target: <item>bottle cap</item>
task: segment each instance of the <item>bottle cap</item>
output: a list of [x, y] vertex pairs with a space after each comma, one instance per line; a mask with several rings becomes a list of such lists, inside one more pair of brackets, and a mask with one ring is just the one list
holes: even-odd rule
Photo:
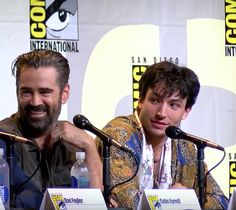
[[85, 152], [83, 152], [79, 151], [81, 152], [76, 152], [76, 159], [85, 159]]

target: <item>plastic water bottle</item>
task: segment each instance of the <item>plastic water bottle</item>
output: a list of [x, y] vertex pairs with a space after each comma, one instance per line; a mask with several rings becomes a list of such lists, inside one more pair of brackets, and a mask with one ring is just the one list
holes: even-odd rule
[[6, 210], [9, 210], [10, 208], [10, 196], [9, 179], [9, 166], [7, 162], [4, 158], [4, 152], [3, 148], [0, 148], [0, 192], [1, 200]]
[[90, 186], [89, 175], [88, 170], [86, 166], [85, 159], [85, 152], [76, 152], [76, 161], [72, 167], [71, 169], [72, 185], [73, 188], [89, 188]]

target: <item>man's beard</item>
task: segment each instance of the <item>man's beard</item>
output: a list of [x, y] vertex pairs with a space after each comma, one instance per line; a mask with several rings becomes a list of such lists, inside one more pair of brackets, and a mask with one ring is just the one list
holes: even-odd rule
[[[19, 108], [18, 110], [20, 123], [22, 127], [22, 131], [26, 137], [30, 138], [36, 138], [43, 134], [47, 133], [47, 132], [50, 128], [57, 120], [59, 116], [61, 109], [61, 105], [59, 102], [58, 105], [51, 109], [47, 105], [31, 106], [33, 105], [20, 106], [19, 104]], [[42, 111], [46, 112], [46, 115], [42, 118], [32, 118], [30, 112], [33, 111]]]

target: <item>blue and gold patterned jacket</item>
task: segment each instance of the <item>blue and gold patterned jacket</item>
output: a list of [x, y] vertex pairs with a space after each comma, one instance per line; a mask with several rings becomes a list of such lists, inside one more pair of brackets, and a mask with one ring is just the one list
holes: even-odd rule
[[[128, 153], [112, 146], [110, 151], [111, 155], [110, 170], [111, 185], [112, 191], [112, 196], [116, 201], [120, 207], [131, 207], [129, 208], [137, 207], [140, 195], [139, 188], [138, 178], [136, 175], [131, 181], [125, 182], [129, 178], [135, 173], [137, 166], [134, 158]], [[197, 153], [196, 146], [189, 141], [172, 139], [172, 150], [171, 167], [172, 185], [178, 182], [180, 183], [188, 188], [194, 189], [197, 196], [199, 193], [197, 174]], [[127, 145], [133, 152], [138, 162], [140, 162], [142, 151], [142, 132], [134, 114], [129, 116], [123, 116], [117, 117], [109, 122], [103, 129], [103, 131], [111, 136], [122, 145]], [[228, 200], [225, 196], [217, 183], [210, 173], [207, 176], [206, 195], [205, 193], [206, 198], [205, 209], [227, 209], [228, 204]], [[97, 137], [96, 143], [102, 158], [102, 141]], [[126, 183], [114, 187], [117, 184], [122, 182]], [[207, 167], [205, 164], [205, 169], [207, 173]]]

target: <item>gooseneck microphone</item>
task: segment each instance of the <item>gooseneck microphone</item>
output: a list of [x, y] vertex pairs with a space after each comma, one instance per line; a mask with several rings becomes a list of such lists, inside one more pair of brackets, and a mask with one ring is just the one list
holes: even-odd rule
[[[139, 167], [139, 163], [136, 157], [133, 152], [128, 146], [124, 145], [122, 145], [116, 141], [110, 136], [97, 128], [91, 124], [87, 118], [85, 116], [78, 114], [73, 117], [73, 122], [76, 127], [87, 130], [93, 133], [100, 138], [103, 142], [103, 148], [104, 146], [103, 153], [103, 182], [104, 190], [103, 195], [104, 193], [104, 199], [107, 205], [110, 204], [110, 198], [109, 196], [114, 188], [131, 180], [135, 177], [138, 172]], [[134, 159], [136, 163], [136, 170], [134, 174], [129, 176], [126, 180], [118, 182], [110, 188], [110, 146], [112, 145], [117, 147], [117, 148], [122, 150], [131, 154]]]
[[6, 140], [14, 142], [19, 142], [29, 144], [34, 144], [32, 140], [27, 139], [23, 137], [18, 136], [4, 132], [1, 132], [0, 130], [0, 137], [2, 140]]
[[80, 114], [73, 116], [73, 122], [75, 126], [81, 129], [84, 129], [89, 131], [93, 133], [97, 136], [103, 141], [110, 141], [110, 143], [118, 148], [126, 151], [130, 151], [130, 150], [126, 145], [122, 145], [116, 141], [110, 136], [97, 128], [90, 123], [88, 119], [84, 116]]
[[181, 129], [175, 126], [170, 126], [166, 128], [165, 132], [168, 137], [175, 139], [181, 139], [188, 140], [198, 145], [206, 146], [217, 149], [224, 151], [224, 148], [221, 146], [209, 140], [203, 139], [205, 138], [198, 137], [188, 133], [183, 132]]

